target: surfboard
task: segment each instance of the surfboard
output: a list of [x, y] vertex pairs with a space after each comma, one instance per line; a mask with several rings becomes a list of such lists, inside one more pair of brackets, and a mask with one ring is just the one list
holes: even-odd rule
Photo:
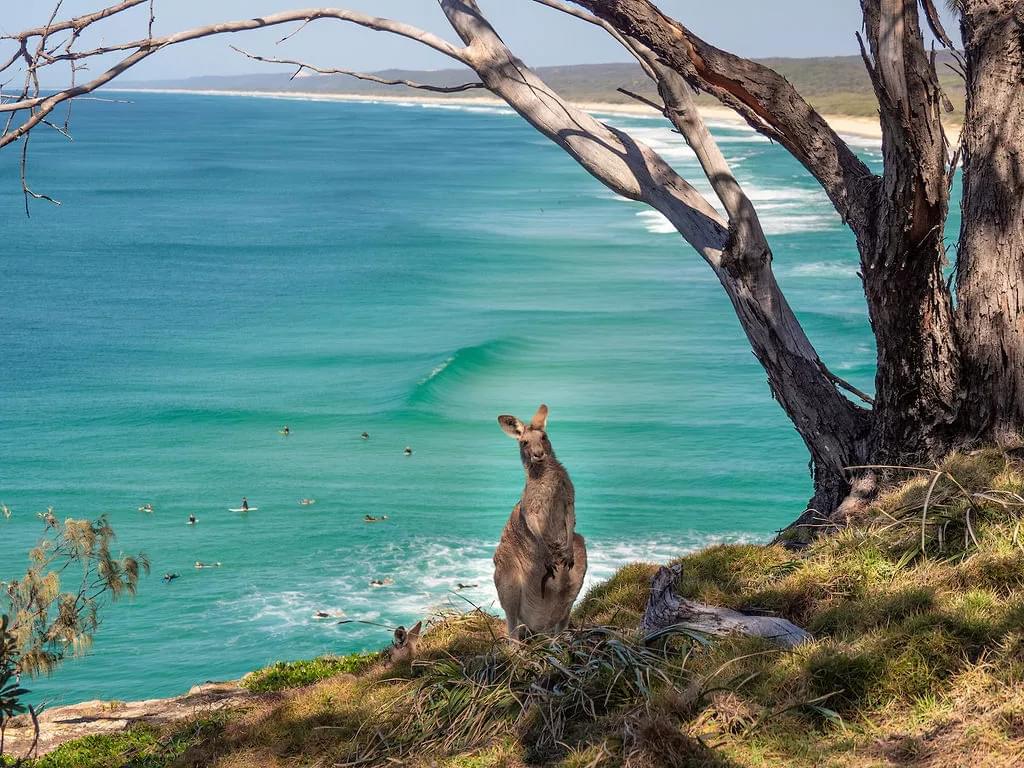
[[254, 511], [258, 510], [258, 507], [252, 506], [246, 509], [244, 508], [229, 508], [228, 511], [235, 512], [247, 512]]

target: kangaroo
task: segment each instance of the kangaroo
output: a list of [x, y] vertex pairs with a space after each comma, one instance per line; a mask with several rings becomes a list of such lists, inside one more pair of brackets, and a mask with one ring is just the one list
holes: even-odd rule
[[416, 654], [422, 622], [418, 622], [408, 631], [404, 626], [400, 626], [395, 629], [393, 642], [390, 651], [390, 660], [395, 663], [414, 660]]
[[524, 631], [535, 633], [558, 633], [567, 627], [572, 604], [580, 591], [587, 568], [587, 557], [584, 538], [575, 532], [574, 488], [566, 470], [556, 458], [546, 431], [548, 408], [542, 403], [528, 426], [511, 415], [498, 416], [498, 423], [504, 431], [519, 442], [521, 459], [526, 475], [526, 485], [504, 529], [494, 556], [494, 580], [500, 603], [505, 612], [509, 637], [514, 640], [523, 639]]

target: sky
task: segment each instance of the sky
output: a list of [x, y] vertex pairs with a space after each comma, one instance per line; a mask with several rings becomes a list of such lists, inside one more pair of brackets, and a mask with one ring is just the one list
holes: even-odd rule
[[[229, 42], [264, 55], [302, 59], [318, 65], [372, 71], [386, 68], [435, 69], [453, 66], [448, 59], [413, 42], [334, 21], [321, 20], [280, 46], [274, 42], [292, 29], [254, 32], [194, 42], [161, 52], [134, 68], [128, 78], [135, 80], [276, 71], [283, 68], [253, 62], [228, 48]], [[855, 55], [858, 51], [854, 33], [861, 27], [859, 4], [853, 0], [717, 0], [708, 3], [689, 0], [656, 0], [657, 6], [718, 47], [749, 57]], [[630, 57], [602, 30], [527, 0], [478, 0], [484, 12], [515, 53], [532, 66], [627, 61]], [[221, 21], [248, 18], [277, 11], [310, 6], [310, 0], [156, 0], [156, 35]], [[332, 0], [330, 4], [402, 20], [453, 38], [435, 0]], [[0, 35], [46, 23], [56, 0], [0, 0], [4, 7], [0, 20]], [[149, 11], [141, 7], [106, 21], [84, 43], [107, 43], [144, 37]], [[114, 0], [63, 0], [60, 18], [94, 10]], [[7, 56], [7, 49], [0, 44], [0, 56]]]

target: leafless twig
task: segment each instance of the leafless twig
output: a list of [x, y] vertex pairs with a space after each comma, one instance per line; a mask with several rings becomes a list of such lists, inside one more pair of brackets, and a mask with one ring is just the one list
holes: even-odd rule
[[450, 86], [431, 85], [404, 79], [387, 79], [373, 74], [344, 69], [321, 67], [296, 60], [290, 59], [267, 57], [251, 53], [232, 45], [232, 49], [253, 60], [267, 63], [286, 64], [298, 67], [290, 79], [297, 77], [304, 69], [325, 75], [334, 74], [349, 76], [358, 79], [391, 86], [396, 85], [401, 85], [416, 89], [439, 93], [454, 93], [486, 87], [482, 82], [476, 81]]

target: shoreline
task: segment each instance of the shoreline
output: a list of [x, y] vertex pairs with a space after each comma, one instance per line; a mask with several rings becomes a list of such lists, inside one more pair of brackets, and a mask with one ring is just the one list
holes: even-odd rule
[[[357, 94], [287, 91], [251, 91], [204, 89], [150, 88], [106, 88], [106, 92], [204, 95], [283, 99], [287, 100], [374, 103], [416, 104], [489, 107], [511, 108], [503, 101], [495, 97], [434, 97], [418, 95], [402, 96], [387, 94]], [[824, 118], [838, 134], [852, 136], [863, 139], [881, 140], [881, 129], [878, 121], [867, 117], [824, 114]], [[653, 108], [638, 104], [603, 102], [570, 102], [590, 113], [609, 114], [636, 117], [657, 117], [658, 113]], [[700, 105], [699, 110], [704, 119], [709, 121], [747, 127], [747, 123], [733, 111], [725, 107]], [[948, 125], [947, 129], [952, 136], [959, 131], [959, 126]]]

